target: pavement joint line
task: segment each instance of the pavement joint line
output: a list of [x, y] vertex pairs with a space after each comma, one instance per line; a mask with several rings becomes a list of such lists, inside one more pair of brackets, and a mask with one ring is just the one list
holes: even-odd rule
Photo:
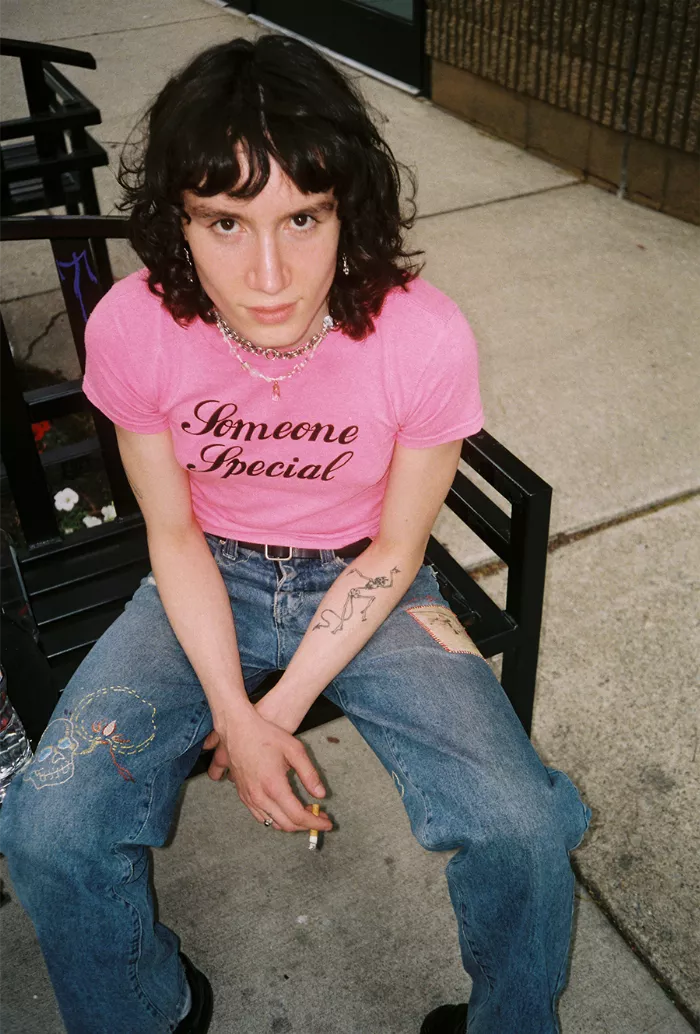
[[572, 857], [571, 864], [577, 881], [586, 889], [594, 903], [611, 925], [621, 937], [638, 960], [648, 972], [677, 1010], [688, 1022], [695, 1031], [700, 1030], [700, 1016], [693, 1011], [678, 992], [674, 990], [669, 981], [658, 969], [636, 943], [634, 935], [612, 909], [595, 880], [584, 876], [578, 859]]
[[586, 184], [584, 178], [562, 184], [558, 184], [519, 194], [504, 196], [436, 212], [416, 215], [416, 222], [443, 216], [449, 215], [502, 203], [535, 196]]
[[[700, 495], [700, 487], [678, 493], [665, 499], [650, 503], [575, 531], [554, 533], [548, 540], [547, 552], [552, 553], [564, 547], [609, 529], [639, 518], [645, 517], [669, 507], [684, 503]], [[498, 559], [477, 564], [466, 570], [471, 576], [485, 577], [505, 569], [507, 565], [504, 561]]]
[[95, 32], [69, 35], [64, 37], [56, 37], [40, 41], [47, 43], [56, 43], [66, 41], [82, 39], [88, 39], [93, 37], [144, 31], [149, 29], [162, 28], [172, 25], [186, 24], [192, 22], [198, 23], [205, 20], [211, 20], [214, 18], [221, 17], [221, 14], [211, 14], [208, 16], [204, 16], [161, 23], [129, 27], [125, 27], [118, 29], [97, 31]]

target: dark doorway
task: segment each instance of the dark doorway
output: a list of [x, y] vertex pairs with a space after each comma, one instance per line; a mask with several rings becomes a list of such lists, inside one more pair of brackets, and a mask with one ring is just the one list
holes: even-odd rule
[[315, 42], [328, 49], [422, 92], [428, 91], [424, 46], [425, 32], [425, 0], [304, 0], [298, 3], [287, 0], [227, 0], [230, 6], [254, 15]]

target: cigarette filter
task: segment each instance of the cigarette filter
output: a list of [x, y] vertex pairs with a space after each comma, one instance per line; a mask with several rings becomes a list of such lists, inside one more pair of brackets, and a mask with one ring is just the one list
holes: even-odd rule
[[[319, 831], [316, 829], [311, 829], [309, 836], [309, 850], [316, 850], [318, 846], [319, 836]], [[320, 813], [320, 805], [317, 803], [312, 803], [312, 814], [317, 817]]]

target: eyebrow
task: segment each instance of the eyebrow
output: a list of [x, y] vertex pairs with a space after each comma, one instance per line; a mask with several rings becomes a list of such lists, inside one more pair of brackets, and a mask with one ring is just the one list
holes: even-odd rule
[[[245, 216], [239, 213], [211, 207], [205, 204], [193, 204], [190, 209], [190, 214], [204, 219], [235, 219], [245, 221]], [[301, 207], [289, 212], [282, 216], [283, 221], [297, 215], [303, 214], [318, 215], [335, 210], [337, 204], [333, 199]]]

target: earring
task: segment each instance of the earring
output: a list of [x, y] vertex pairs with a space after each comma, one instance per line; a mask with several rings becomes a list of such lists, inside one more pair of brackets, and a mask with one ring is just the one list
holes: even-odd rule
[[342, 260], [342, 270], [344, 275], [349, 275], [350, 270], [346, 255], [343, 253]]
[[183, 246], [184, 253], [186, 262], [188, 267], [185, 273], [186, 280], [191, 284], [194, 283], [194, 266], [190, 250], [186, 242], [185, 242]]

